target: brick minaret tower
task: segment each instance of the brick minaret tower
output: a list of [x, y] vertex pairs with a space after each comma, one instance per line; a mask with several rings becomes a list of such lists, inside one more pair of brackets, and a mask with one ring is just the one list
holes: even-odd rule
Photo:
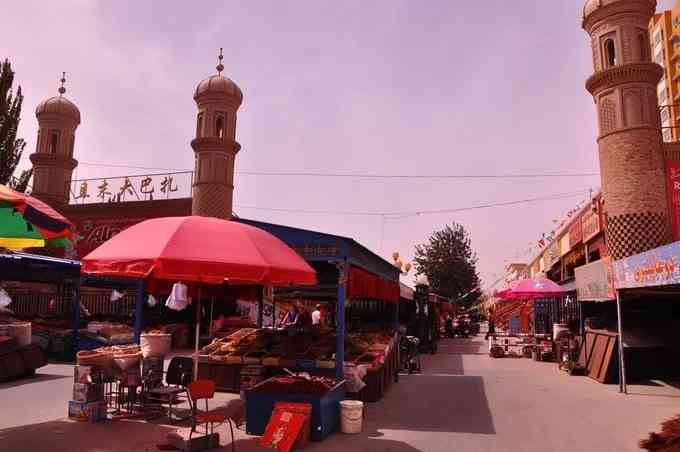
[[219, 62], [217, 68], [218, 73], [201, 81], [196, 88], [194, 96], [198, 109], [196, 136], [191, 145], [195, 153], [195, 170], [193, 178], [193, 191], [192, 214], [226, 219], [230, 219], [232, 215], [234, 168], [236, 154], [240, 149], [240, 145], [235, 139], [237, 112], [243, 100], [243, 94], [237, 85], [231, 80], [220, 75], [224, 68], [222, 64], [222, 49], [220, 49]]
[[587, 80], [586, 88], [593, 95], [597, 108], [599, 123], [598, 143], [606, 225], [605, 236], [612, 259], [619, 259], [666, 244], [671, 240], [670, 224], [668, 219], [660, 125], [656, 87], [662, 75], [662, 68], [651, 61], [648, 24], [656, 9], [656, 0], [589, 0], [585, 3], [582, 26], [591, 37], [595, 73]]
[[56, 206], [67, 204], [69, 200], [70, 183], [72, 178], [72, 174], [78, 163], [73, 157], [76, 129], [80, 123], [80, 113], [76, 105], [65, 97], [65, 73], [63, 73], [59, 90], [59, 95], [44, 100], [36, 107], [36, 117], [39, 123], [36, 150], [30, 157], [34, 169], [32, 195], [49, 203]]

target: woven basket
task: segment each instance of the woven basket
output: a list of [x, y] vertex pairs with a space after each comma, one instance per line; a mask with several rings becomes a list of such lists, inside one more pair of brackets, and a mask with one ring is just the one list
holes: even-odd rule
[[130, 368], [134, 366], [139, 364], [142, 358], [142, 353], [138, 351], [137, 352], [126, 354], [118, 354], [114, 355], [113, 360], [116, 365], [120, 370], [124, 372]]
[[93, 366], [105, 369], [111, 369], [113, 366], [113, 361], [114, 353], [110, 351], [87, 350], [89, 351], [79, 351], [76, 355], [76, 360], [78, 365], [87, 366]]
[[170, 352], [172, 343], [172, 335], [163, 333], [164, 334], [142, 334], [140, 337], [140, 343], [142, 354], [144, 358], [153, 357], [160, 357], [164, 356]]

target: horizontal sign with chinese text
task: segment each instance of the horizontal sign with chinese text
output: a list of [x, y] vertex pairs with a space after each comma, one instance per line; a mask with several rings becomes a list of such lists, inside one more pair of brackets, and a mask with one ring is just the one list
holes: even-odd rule
[[680, 241], [642, 253], [614, 262], [614, 276], [616, 288], [623, 289], [680, 284]]
[[163, 199], [190, 198], [192, 194], [192, 186], [193, 172], [186, 172], [164, 173], [107, 178], [75, 180], [71, 181], [70, 192], [70, 204], [112, 203], [136, 201], [145, 201]]

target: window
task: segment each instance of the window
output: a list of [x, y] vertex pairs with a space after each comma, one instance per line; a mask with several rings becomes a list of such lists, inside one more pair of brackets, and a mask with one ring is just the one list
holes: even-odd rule
[[653, 40], [655, 46], [656, 46], [660, 45], [663, 37], [663, 31], [660, 29], [659, 29], [654, 33]]
[[50, 133], [50, 135], [49, 152], [52, 154], [56, 154], [57, 152], [58, 143], [59, 139], [59, 133], [54, 131]]
[[664, 62], [664, 54], [663, 50], [656, 54], [654, 59], [656, 63], [663, 67], [665, 67]]
[[648, 54], [647, 50], [648, 44], [648, 40], [646, 39], [646, 35], [642, 33], [641, 32], [638, 36], [639, 56], [639, 60], [643, 62], [648, 60]]
[[664, 128], [663, 131], [663, 141], [666, 142], [671, 142], [672, 140], [672, 130], [669, 128]]
[[197, 123], [197, 129], [196, 134], [197, 138], [199, 138], [204, 135], [203, 134], [203, 130], [204, 114], [205, 113], [201, 112], [198, 114]]
[[607, 67], [611, 67], [616, 65], [616, 55], [615, 44], [613, 39], [607, 39], [604, 44], [605, 52], [605, 60], [607, 64]]
[[215, 136], [216, 136], [221, 139], [224, 138], [224, 117], [221, 115], [217, 117], [216, 121], [215, 132]]
[[668, 124], [668, 122], [670, 118], [669, 112], [669, 108], [667, 107], [662, 107], [660, 111], [660, 116], [662, 124]]
[[668, 105], [668, 93], [667, 89], [662, 89], [664, 90], [659, 91], [659, 105], [663, 106]]

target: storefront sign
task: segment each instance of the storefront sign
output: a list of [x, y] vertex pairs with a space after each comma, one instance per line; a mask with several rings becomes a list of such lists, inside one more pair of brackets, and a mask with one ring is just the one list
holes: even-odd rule
[[88, 220], [80, 222], [76, 222], [75, 241], [74, 239], [75, 249], [75, 254], [74, 258], [81, 258], [88, 254], [104, 242], [125, 229], [146, 219], [147, 218], [122, 218], [116, 219], [110, 219]]
[[560, 246], [558, 240], [554, 240], [548, 247], [545, 254], [546, 258], [546, 270], [551, 268], [554, 264], [554, 263], [558, 261], [560, 257]]
[[80, 204], [143, 201], [158, 199], [169, 199], [186, 198], [192, 196], [191, 188], [192, 184], [193, 171], [175, 173], [140, 175], [109, 178], [76, 180], [71, 182], [70, 191], [70, 204]]
[[572, 248], [576, 245], [582, 242], [583, 238], [582, 217], [578, 217], [572, 224], [569, 229], [568, 234], [569, 238], [570, 248]]
[[567, 232], [559, 239], [560, 251], [560, 255], [563, 256], [570, 252], [570, 237], [568, 232]]
[[575, 276], [577, 295], [579, 301], [605, 301], [615, 299], [614, 284], [614, 280], [610, 258], [604, 258], [590, 264], [575, 268]]
[[582, 240], [585, 242], [589, 240], [601, 232], [601, 224], [600, 217], [599, 213], [592, 210], [593, 209], [588, 209], [584, 214], [582, 220]]
[[290, 245], [294, 250], [304, 258], [325, 257], [331, 257], [338, 256], [340, 251], [339, 247], [334, 245], [324, 244], [306, 244], [304, 245]]
[[672, 225], [673, 239], [676, 241], [680, 240], [680, 161], [676, 160], [666, 160], [666, 175], [669, 210]]
[[658, 248], [614, 262], [614, 270], [615, 284], [616, 288], [621, 289], [669, 285], [674, 284], [680, 284], [680, 242], [674, 242], [672, 244]]

